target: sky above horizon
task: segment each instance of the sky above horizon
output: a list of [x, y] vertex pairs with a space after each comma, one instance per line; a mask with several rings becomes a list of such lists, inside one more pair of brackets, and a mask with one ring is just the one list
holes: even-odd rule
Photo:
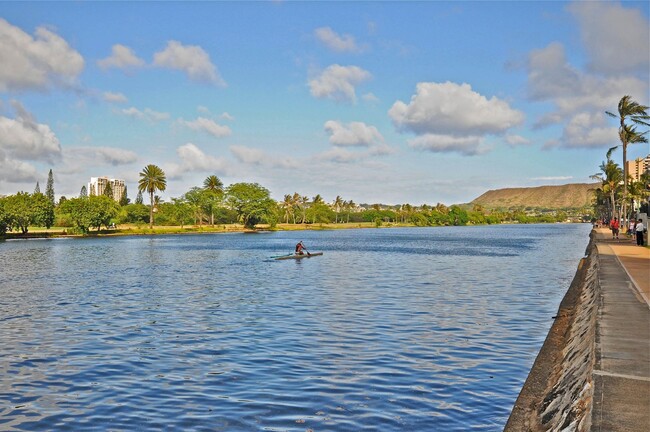
[[[55, 195], [76, 196], [91, 177], [106, 176], [125, 180], [131, 200], [135, 198], [139, 173], [148, 163], [160, 166], [167, 174], [167, 190], [160, 194], [163, 199], [176, 198], [215, 174], [227, 185], [239, 182], [256, 182], [269, 189], [274, 200], [295, 192], [310, 197], [320, 194], [329, 203], [337, 196], [359, 203], [455, 204], [468, 202], [490, 189], [591, 182], [608, 149], [618, 144], [617, 121], [606, 116], [604, 111], [616, 111], [621, 96], [628, 95], [641, 104], [649, 105], [650, 77], [649, 2], [490, 2], [271, 2], [0, 2], [0, 195], [33, 190], [37, 181], [44, 192], [49, 169], [53, 169]], [[647, 143], [628, 147], [628, 161], [650, 153]], [[622, 165], [620, 148], [612, 157]]]

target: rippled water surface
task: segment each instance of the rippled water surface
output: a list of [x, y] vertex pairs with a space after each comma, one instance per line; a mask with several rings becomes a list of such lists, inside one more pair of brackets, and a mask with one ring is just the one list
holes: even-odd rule
[[[17, 241], [0, 242], [0, 430], [52, 430], [361, 431], [428, 431], [501, 430], [588, 244], [589, 225], [514, 225], [510, 226], [354, 230]], [[299, 261], [275, 261], [269, 257], [290, 252], [299, 239], [312, 251], [323, 251], [325, 255]]]

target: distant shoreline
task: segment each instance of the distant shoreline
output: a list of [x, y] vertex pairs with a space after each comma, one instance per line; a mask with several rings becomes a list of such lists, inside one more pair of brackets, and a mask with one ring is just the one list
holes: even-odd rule
[[[157, 226], [150, 230], [148, 226], [124, 225], [116, 229], [103, 229], [85, 234], [69, 233], [70, 228], [57, 227], [48, 229], [42, 228], [34, 228], [26, 234], [12, 232], [7, 233], [4, 237], [0, 236], [0, 240], [17, 240], [63, 238], [85, 238], [154, 235], [212, 234], [233, 233], [253, 233], [273, 231], [316, 231], [327, 230], [381, 228], [413, 228], [418, 226], [413, 224], [403, 223], [385, 223], [379, 226], [374, 222], [357, 222], [353, 223], [294, 224], [278, 224], [272, 228], [267, 225], [258, 225], [254, 229], [246, 228], [240, 224], [223, 224], [212, 226], [208, 225], [196, 226]], [[485, 225], [465, 225], [468, 226], [487, 226]], [[506, 223], [510, 225], [517, 223]]]

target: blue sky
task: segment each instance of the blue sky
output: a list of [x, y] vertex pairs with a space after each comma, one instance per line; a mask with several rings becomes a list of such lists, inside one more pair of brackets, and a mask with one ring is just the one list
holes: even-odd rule
[[[168, 187], [162, 198], [178, 197], [214, 173], [226, 183], [258, 182], [280, 201], [285, 194], [322, 195], [327, 202], [339, 196], [360, 203], [450, 204], [468, 202], [490, 189], [587, 182], [617, 140], [616, 122], [605, 116], [626, 93], [642, 104], [649, 105], [650, 36], [648, 2], [277, 2], [0, 2], [0, 195], [33, 190], [37, 180], [43, 191], [50, 167], [54, 171], [56, 195], [76, 196], [92, 175], [126, 179], [131, 200], [136, 196], [138, 174], [146, 164], [157, 164], [167, 173]], [[630, 146], [629, 160], [650, 153], [647, 145]]]

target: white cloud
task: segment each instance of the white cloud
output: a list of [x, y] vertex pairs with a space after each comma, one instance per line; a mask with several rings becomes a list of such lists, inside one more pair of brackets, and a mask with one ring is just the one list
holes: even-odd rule
[[96, 164], [109, 164], [113, 166], [126, 165], [137, 162], [138, 156], [135, 152], [125, 149], [110, 147], [79, 147], [66, 150], [66, 158], [70, 160], [70, 162], [75, 161], [74, 163], [79, 164], [79, 159], [83, 160], [83, 165]]
[[365, 102], [373, 104], [376, 104], [380, 102], [379, 98], [371, 92], [365, 93], [367, 94], [362, 95], [362, 98]]
[[190, 142], [177, 148], [177, 153], [181, 163], [169, 164], [165, 170], [170, 179], [180, 179], [185, 173], [192, 172], [198, 172], [224, 173], [228, 171], [228, 165], [225, 159], [221, 158], [217, 158], [206, 154], [199, 148]]
[[353, 36], [348, 34], [340, 35], [335, 32], [329, 27], [321, 27], [314, 31], [315, 36], [326, 46], [330, 49], [337, 52], [358, 52], [362, 50], [357, 44]]
[[317, 98], [328, 98], [337, 101], [347, 101], [356, 102], [356, 97], [355, 86], [368, 80], [372, 77], [369, 72], [357, 66], [342, 66], [335, 64], [326, 68], [320, 75], [309, 81], [311, 95]]
[[571, 117], [564, 129], [562, 136], [559, 141], [548, 143], [544, 147], [562, 146], [568, 148], [598, 148], [611, 147], [613, 143], [618, 143], [618, 132], [616, 128], [608, 124], [607, 118], [604, 113], [598, 112], [581, 112]]
[[575, 1], [566, 8], [577, 18], [583, 42], [590, 57], [589, 68], [594, 71], [612, 75], [623, 73], [640, 71], [647, 76], [650, 59], [650, 51], [647, 46], [650, 38], [650, 28], [647, 20], [642, 14], [641, 9], [627, 9], [621, 4], [610, 2], [593, 2]]
[[504, 137], [506, 141], [509, 145], [514, 146], [527, 145], [531, 144], [530, 140], [526, 138], [519, 135], [509, 135], [509, 134]]
[[535, 100], [555, 102], [558, 116], [548, 115], [544, 117], [546, 124], [554, 118], [559, 119], [583, 109], [596, 109], [600, 110], [613, 109], [622, 95], [629, 94], [645, 94], [648, 85], [641, 80], [631, 76], [619, 76], [608, 78], [582, 73], [570, 65], [567, 61], [563, 46], [558, 43], [553, 43], [545, 48], [531, 52], [528, 63], [528, 84], [530, 96]]
[[121, 113], [128, 116], [143, 120], [146, 120], [152, 122], [158, 122], [168, 120], [171, 116], [167, 113], [159, 112], [146, 108], [143, 112], [134, 107], [129, 107], [131, 108], [122, 109]]
[[384, 138], [379, 132], [376, 127], [368, 125], [362, 122], [351, 122], [345, 125], [338, 121], [329, 120], [324, 125], [325, 131], [330, 135], [329, 142], [335, 146], [362, 146], [367, 147], [377, 143], [380, 144], [384, 142]]
[[552, 111], [543, 114], [535, 121], [534, 128], [540, 128], [559, 123], [564, 129], [561, 137], [547, 142], [544, 147], [563, 147], [567, 148], [586, 147], [606, 147], [617, 141], [616, 128], [607, 126], [604, 114], [606, 110], [615, 111], [619, 100], [625, 94], [645, 96], [649, 87], [647, 83], [631, 75], [617, 75], [609, 78], [598, 75], [591, 75], [582, 72], [568, 64], [562, 44], [554, 43], [545, 48], [531, 52], [528, 63], [528, 83], [530, 96], [535, 100], [549, 102], [553, 105]]
[[103, 94], [103, 98], [106, 102], [113, 103], [124, 103], [128, 102], [128, 100], [126, 96], [121, 93], [105, 92]]
[[0, 17], [0, 58], [2, 62], [0, 69], [0, 91], [32, 89], [44, 89], [57, 85], [70, 86], [75, 83], [84, 66], [84, 59], [78, 52], [71, 48], [65, 40], [53, 32], [43, 27], [37, 28], [34, 38], [19, 28], [10, 24]]
[[27, 161], [46, 161], [51, 163], [61, 157], [61, 147], [58, 139], [48, 125], [37, 123], [33, 116], [24, 109], [20, 103], [16, 101], [11, 101], [16, 113], [15, 119], [0, 116], [0, 150], [4, 153], [7, 160], [12, 159], [17, 159]]
[[196, 131], [202, 131], [207, 133], [213, 136], [218, 138], [228, 136], [232, 134], [232, 132], [230, 128], [226, 126], [220, 125], [212, 120], [202, 117], [200, 117], [192, 121], [188, 121], [181, 119], [178, 120], [179, 124]]
[[9, 158], [5, 152], [0, 147], [0, 180], [3, 181], [13, 183], [29, 182], [36, 181], [38, 177], [38, 173], [34, 166], [25, 162]]
[[137, 57], [132, 49], [126, 46], [119, 44], [117, 44], [112, 47], [112, 55], [102, 60], [98, 60], [97, 63], [102, 69], [114, 68], [123, 69], [135, 68], [143, 66], [145, 64], [144, 60]]
[[298, 167], [300, 164], [296, 159], [288, 157], [279, 158], [268, 154], [259, 149], [238, 145], [229, 147], [231, 152], [239, 162], [249, 165], [262, 166], [262, 165], [274, 168], [292, 169]]
[[191, 80], [222, 86], [227, 85], [219, 74], [216, 67], [211, 61], [209, 54], [199, 46], [183, 45], [179, 42], [175, 41], [169, 41], [165, 49], [154, 54], [154, 65], [172, 69], [180, 70], [186, 73]]
[[339, 147], [335, 147], [313, 157], [318, 161], [326, 161], [340, 163], [355, 163], [363, 160], [366, 156], [365, 154], [358, 152], [354, 152], [344, 148]]
[[483, 145], [482, 137], [478, 136], [457, 136], [438, 134], [424, 134], [408, 141], [409, 146], [415, 149], [424, 150], [434, 152], [454, 152], [470, 156], [484, 153], [490, 149]]
[[502, 133], [524, 121], [524, 115], [519, 111], [512, 109], [506, 102], [494, 97], [489, 99], [472, 90], [469, 84], [423, 82], [417, 84], [416, 94], [412, 96], [409, 105], [399, 100], [389, 109], [389, 115], [398, 129], [402, 131], [409, 131], [419, 134], [440, 134], [464, 137], [478, 135]]
[[227, 112], [224, 112], [220, 115], [220, 119], [221, 118], [228, 121], [234, 121], [235, 119], [235, 117], [231, 115]]

